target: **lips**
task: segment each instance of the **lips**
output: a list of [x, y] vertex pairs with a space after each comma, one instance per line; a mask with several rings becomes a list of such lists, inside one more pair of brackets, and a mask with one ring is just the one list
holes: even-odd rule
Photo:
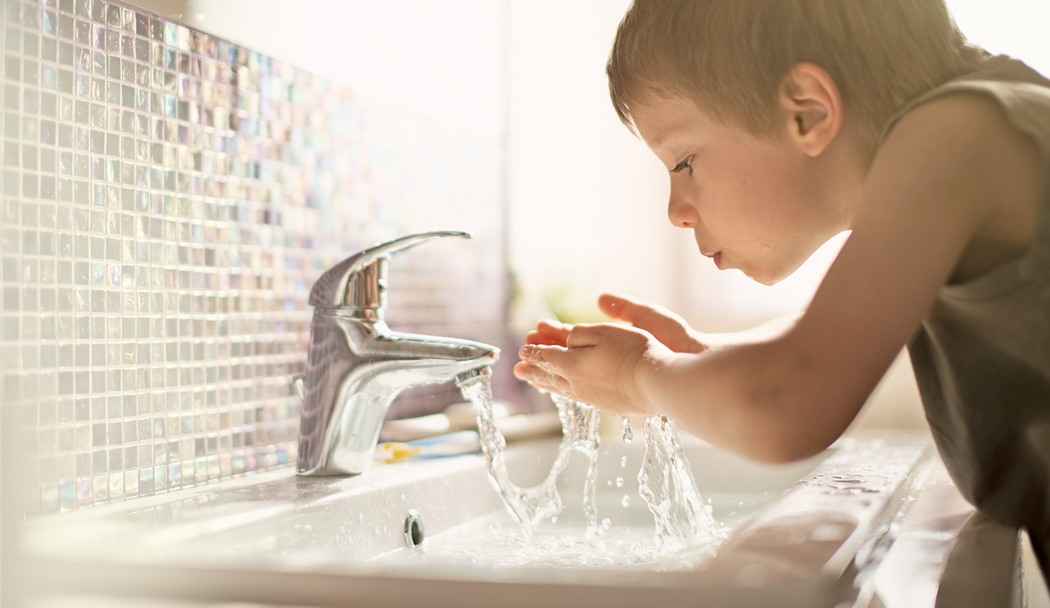
[[718, 269], [722, 269], [722, 263], [721, 265], [722, 257], [722, 251], [709, 252], [705, 252], [701, 251], [701, 254], [706, 257], [711, 258]]

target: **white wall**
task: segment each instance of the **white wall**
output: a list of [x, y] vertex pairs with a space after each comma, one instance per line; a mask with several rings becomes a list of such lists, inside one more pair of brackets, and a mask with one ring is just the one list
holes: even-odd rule
[[946, 0], [959, 27], [969, 39], [994, 53], [1005, 53], [1019, 58], [1046, 75], [1050, 75], [1050, 37], [1047, 30], [1050, 25], [1050, 3], [1045, 0], [1001, 0], [993, 2], [986, 0]]
[[609, 101], [604, 69], [617, 24], [630, 3], [626, 0], [532, 0], [511, 2], [510, 23], [510, 124], [509, 171], [511, 259], [524, 291], [524, 308], [519, 310], [524, 325], [534, 322], [537, 315], [549, 316], [543, 304], [549, 295], [576, 310], [577, 317], [593, 314], [593, 300], [602, 289], [624, 291], [666, 302], [673, 300], [678, 274], [674, 261], [670, 230], [664, 215], [663, 171], [647, 149], [620, 124]]

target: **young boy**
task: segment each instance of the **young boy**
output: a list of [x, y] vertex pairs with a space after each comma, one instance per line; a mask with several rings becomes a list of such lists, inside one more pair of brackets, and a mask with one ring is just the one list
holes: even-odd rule
[[618, 323], [568, 326], [544, 321], [527, 336], [515, 374], [525, 381], [620, 414], [665, 415], [718, 446], [765, 461], [792, 461], [822, 451], [846, 429], [900, 349], [907, 345], [936, 444], [959, 489], [977, 508], [999, 521], [1028, 529], [1044, 575], [1050, 574], [1050, 82], [1015, 59], [992, 57], [966, 43], [940, 0], [637, 0], [619, 27], [608, 67], [611, 97], [618, 114], [666, 166], [670, 177], [669, 220], [694, 233], [699, 251], [721, 268], [737, 268], [762, 283], [772, 284], [794, 271], [817, 247], [839, 231], [853, 231], [804, 314], [787, 332], [762, 340], [717, 347], [668, 311], [624, 297], [602, 295], [598, 306]]

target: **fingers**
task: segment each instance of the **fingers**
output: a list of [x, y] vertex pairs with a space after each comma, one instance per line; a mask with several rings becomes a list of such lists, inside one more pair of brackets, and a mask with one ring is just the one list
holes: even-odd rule
[[559, 346], [537, 345], [524, 345], [519, 351], [519, 355], [523, 362], [525, 362], [539, 369], [555, 375], [564, 375], [559, 373], [570, 358], [566, 347]]
[[669, 322], [681, 323], [676, 317], [661, 307], [624, 296], [609, 294], [602, 294], [599, 298], [598, 303], [600, 310], [612, 318], [646, 329], [653, 326], [665, 325]]
[[514, 373], [516, 377], [531, 384], [539, 389], [571, 396], [570, 384], [565, 377], [563, 369], [568, 362], [569, 356], [566, 348], [559, 346], [533, 345], [525, 345], [518, 351], [521, 361], [514, 366]]
[[679, 316], [662, 307], [623, 296], [602, 293], [598, 301], [599, 308], [607, 315], [650, 333], [660, 342], [677, 352], [701, 352], [705, 347], [694, 336], [686, 322]]
[[538, 390], [544, 391], [552, 393], [565, 394], [568, 387], [567, 382], [560, 377], [551, 375], [538, 368], [526, 362], [520, 362], [515, 365], [513, 369], [515, 377], [528, 383]]
[[609, 294], [602, 294], [598, 300], [600, 310], [611, 317], [640, 327], [648, 320], [651, 324], [654, 316], [660, 319], [671, 318], [675, 316], [659, 306], [647, 303], [624, 296]]
[[685, 326], [684, 321], [676, 315], [659, 306], [642, 302], [631, 298], [609, 294], [604, 294], [599, 297], [598, 306], [605, 314], [651, 333], [663, 342], [670, 340], [677, 342], [681, 339]]
[[598, 299], [598, 306], [602, 313], [614, 319], [623, 320], [624, 308], [638, 303], [629, 297], [606, 293], [600, 295]]
[[623, 326], [617, 326], [609, 324], [576, 324], [568, 334], [566, 338], [566, 347], [572, 349], [576, 349], [598, 345], [602, 337], [612, 328], [620, 331], [624, 330]]
[[565, 346], [567, 338], [572, 328], [572, 326], [549, 320], [543, 320], [538, 323], [536, 328], [526, 334], [525, 343], [531, 345], [542, 345]]
[[520, 362], [515, 365], [513, 369], [515, 376], [541, 390], [573, 397], [569, 383], [562, 372], [562, 366], [568, 363], [565, 357], [569, 336], [575, 327], [551, 320], [543, 320], [538, 323], [536, 328], [525, 335], [525, 345], [519, 351]]

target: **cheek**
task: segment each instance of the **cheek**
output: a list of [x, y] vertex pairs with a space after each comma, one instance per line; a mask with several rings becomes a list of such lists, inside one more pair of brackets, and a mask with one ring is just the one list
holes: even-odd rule
[[736, 185], [741, 211], [749, 216], [752, 221], [766, 226], [775, 232], [781, 232], [791, 227], [797, 221], [801, 203], [805, 198], [805, 180], [799, 167], [785, 161], [783, 155], [756, 156], [757, 162], [746, 167]]

